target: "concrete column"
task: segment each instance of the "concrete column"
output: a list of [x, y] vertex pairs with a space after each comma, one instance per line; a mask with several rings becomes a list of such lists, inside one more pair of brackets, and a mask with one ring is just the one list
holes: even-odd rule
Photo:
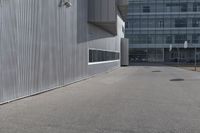
[[122, 38], [121, 41], [121, 66], [128, 66], [129, 64], [129, 40], [125, 38]]

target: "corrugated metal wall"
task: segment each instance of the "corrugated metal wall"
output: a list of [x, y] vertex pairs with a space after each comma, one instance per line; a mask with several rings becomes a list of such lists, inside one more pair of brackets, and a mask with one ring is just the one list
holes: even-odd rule
[[89, 14], [89, 21], [100, 22], [115, 22], [116, 20], [116, 10], [114, 9], [118, 8], [116, 6], [116, 0], [89, 0], [90, 3], [89, 4], [90, 11]]
[[[93, 45], [96, 47], [102, 44], [97, 44], [98, 40], [91, 42], [89, 37], [90, 31], [88, 30], [90, 26], [87, 22], [87, 0], [71, 0], [72, 4], [72, 8], [59, 7], [60, 0], [0, 0], [0, 103], [41, 92], [65, 85], [72, 82], [85, 78], [94, 74], [97, 72], [104, 72], [107, 65], [106, 70], [119, 66], [119, 63], [104, 64], [104, 66], [93, 67], [92, 70], [88, 66], [88, 47]], [[111, 42], [111, 38], [115, 39], [117, 38], [111, 36], [107, 41], [105, 36], [104, 42], [107, 42], [105, 49], [113, 49], [117, 48], [119, 51], [120, 43], [115, 43]], [[96, 38], [100, 37], [97, 33]], [[111, 46], [107, 47], [110, 42]]]
[[[89, 48], [96, 49], [107, 50], [111, 51], [120, 52], [121, 38], [124, 38], [124, 34], [122, 29], [125, 25], [122, 19], [118, 16], [116, 16], [117, 22], [117, 35], [115, 36], [112, 35], [102, 29], [91, 24], [89, 24], [89, 37], [88, 42]], [[88, 66], [88, 72], [90, 75], [106, 71], [119, 67], [120, 67], [120, 61], [114, 61], [116, 62], [107, 63], [103, 64], [91, 65]]]
[[20, 97], [26, 96], [59, 86], [66, 84], [75, 80], [79, 74], [76, 74], [74, 65], [76, 64], [76, 52], [77, 40], [76, 36], [77, 32], [77, 26], [76, 21], [77, 17], [76, 2], [75, 0], [72, 1], [73, 7], [71, 8], [59, 7], [59, 0], [1, 0], [0, 9], [0, 71], [1, 75], [0, 84], [0, 102], [6, 101]]

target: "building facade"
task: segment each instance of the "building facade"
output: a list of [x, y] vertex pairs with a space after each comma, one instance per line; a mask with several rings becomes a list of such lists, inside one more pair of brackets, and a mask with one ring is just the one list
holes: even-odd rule
[[[115, 68], [120, 67], [120, 52], [124, 36], [125, 23], [124, 22], [128, 5], [128, 1], [124, 0], [0, 0], [0, 103], [8, 102], [9, 101], [43, 92], [60, 87], [64, 86], [69, 84]], [[66, 6], [66, 2], [68, 2], [69, 7]]]
[[[195, 56], [195, 48], [196, 50], [196, 56], [198, 61], [200, 58], [200, 22], [200, 0], [129, 0], [128, 18], [126, 28], [126, 37], [129, 38], [130, 44], [130, 61], [133, 62], [175, 62], [190, 63], [194, 62]], [[188, 44], [188, 48], [186, 50], [184, 47], [184, 43]]]

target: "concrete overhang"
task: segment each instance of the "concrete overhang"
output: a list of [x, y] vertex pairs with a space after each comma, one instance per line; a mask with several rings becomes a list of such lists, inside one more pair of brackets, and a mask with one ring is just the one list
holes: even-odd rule
[[126, 20], [127, 15], [128, 11], [128, 0], [117, 0], [117, 5], [123, 20]]
[[117, 35], [117, 17], [118, 9], [120, 14], [120, 15], [124, 21], [126, 19], [128, 8], [128, 0], [88, 0], [88, 22], [98, 26], [107, 31], [113, 35]]
[[112, 34], [113, 35], [117, 35], [117, 15], [116, 11], [117, 9], [116, 4], [116, 0], [90, 0], [88, 1], [89, 6], [88, 11], [88, 22], [100, 27], [106, 31]]
[[115, 22], [93, 22], [93, 24], [99, 27], [108, 32], [114, 36], [117, 35], [117, 23]]

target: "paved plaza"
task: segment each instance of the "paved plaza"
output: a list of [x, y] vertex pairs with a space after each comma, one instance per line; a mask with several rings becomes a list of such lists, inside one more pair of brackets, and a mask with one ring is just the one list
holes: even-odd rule
[[[172, 67], [156, 66], [131, 66], [133, 67], [120, 68], [108, 73], [101, 74], [89, 79], [52, 91], [6, 104], [0, 106], [0, 133], [200, 133], [200, 73], [194, 72]], [[183, 79], [180, 81], [176, 81], [176, 79]]]

